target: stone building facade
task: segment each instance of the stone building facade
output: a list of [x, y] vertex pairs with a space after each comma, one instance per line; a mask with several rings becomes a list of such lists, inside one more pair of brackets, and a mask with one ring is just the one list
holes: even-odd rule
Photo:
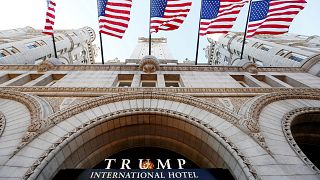
[[[46, 35], [41, 33], [41, 30], [36, 30], [30, 27], [26, 27], [24, 28], [0, 31], [0, 64], [38, 64], [43, 61], [54, 57], [54, 49], [52, 40], [51, 36]], [[95, 33], [93, 29], [88, 27], [84, 27], [84, 28], [72, 30], [60, 30], [55, 32], [55, 40], [57, 51], [57, 55], [60, 63], [65, 64], [94, 64], [96, 55], [97, 47], [93, 43], [96, 37]]]
[[[192, 66], [184, 65], [174, 66], [162, 65], [153, 57], [148, 56], [142, 59], [138, 65], [55, 65], [46, 60], [38, 65], [0, 65], [0, 179], [36, 179], [43, 180], [52, 179], [60, 169], [73, 168], [92, 168], [105, 158], [120, 151], [136, 147], [157, 147], [167, 149], [183, 155], [202, 168], [227, 168], [235, 179], [320, 179], [316, 157], [307, 155], [309, 150], [317, 147], [302, 149], [303, 144], [317, 144], [319, 139], [320, 93], [320, 78], [315, 69], [320, 60], [319, 55], [301, 67], [257, 67], [251, 63], [240, 66]], [[307, 123], [314, 123], [311, 127]]]
[[310, 58], [320, 53], [320, 36], [307, 36], [291, 34], [286, 34], [274, 36], [266, 35], [258, 35], [247, 39], [245, 46], [243, 60], [240, 60], [240, 58], [243, 40], [243, 33], [228, 33], [228, 34], [221, 36], [217, 42], [209, 38], [210, 44], [206, 50], [206, 52], [209, 64], [216, 65], [234, 65], [232, 66], [242, 65], [247, 62], [255, 62], [258, 66], [287, 67], [299, 67], [308, 62]]

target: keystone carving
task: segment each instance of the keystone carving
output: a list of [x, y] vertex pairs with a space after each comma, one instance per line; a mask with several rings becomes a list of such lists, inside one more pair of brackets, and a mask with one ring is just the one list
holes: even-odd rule
[[146, 73], [152, 73], [157, 71], [161, 68], [160, 67], [159, 63], [156, 57], [152, 56], [145, 56], [140, 62], [140, 64], [139, 69]]

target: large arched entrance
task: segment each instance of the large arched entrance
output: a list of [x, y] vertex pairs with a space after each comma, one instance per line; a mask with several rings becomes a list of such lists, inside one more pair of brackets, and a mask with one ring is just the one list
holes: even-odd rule
[[299, 115], [293, 119], [292, 123], [291, 124], [291, 132], [294, 139], [297, 144], [302, 151], [312, 162], [319, 170], [320, 166], [320, 154], [319, 156], [320, 148], [320, 131], [319, 133], [320, 125], [320, 112], [316, 112], [312, 113], [307, 113]]
[[245, 157], [238, 146], [240, 142], [234, 142], [228, 138], [237, 139], [246, 139], [250, 145], [258, 146], [249, 136], [232, 123], [238, 121], [237, 116], [195, 98], [186, 96], [151, 93], [139, 93], [100, 97], [58, 112], [50, 116], [48, 120], [55, 124], [38, 136], [16, 155], [21, 156], [27, 153], [24, 149], [32, 148], [45, 149], [44, 153], [39, 152], [39, 158], [28, 170], [24, 177], [28, 179], [52, 179], [60, 169], [73, 168], [93, 168], [104, 159], [122, 151], [134, 148], [145, 147], [162, 148], [179, 154], [187, 158], [201, 168], [219, 168], [228, 169], [235, 179], [251, 179], [255, 177], [256, 173], [249, 161]]
[[[130, 150], [136, 148], [158, 148], [174, 152], [183, 157], [187, 157], [187, 162], [194, 163], [186, 165], [192, 168], [216, 168], [229, 169], [228, 165], [218, 151], [226, 151], [218, 141], [210, 135], [210, 132], [185, 119], [179, 118], [168, 114], [157, 112], [139, 112], [125, 116], [121, 116], [108, 120], [104, 120], [81, 133], [83, 144], [79, 144], [80, 139], [76, 139], [70, 142], [61, 150], [64, 153], [69, 150], [70, 154], [62, 163], [63, 169], [76, 168], [93, 168], [101, 163], [103, 160], [123, 151]], [[57, 173], [59, 169], [54, 172]]]

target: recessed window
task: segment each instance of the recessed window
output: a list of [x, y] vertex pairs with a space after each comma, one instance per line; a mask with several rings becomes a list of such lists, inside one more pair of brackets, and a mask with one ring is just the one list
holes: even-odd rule
[[55, 84], [67, 74], [50, 74], [50, 75], [40, 80], [40, 81], [33, 85], [34, 86], [51, 86]]
[[164, 75], [165, 85], [167, 87], [181, 87], [180, 75], [178, 74], [166, 74]]
[[10, 55], [10, 54], [7, 50], [1, 49], [0, 52], [0, 58], [2, 58]]
[[31, 49], [46, 45], [46, 43], [44, 41], [40, 40], [41, 41], [36, 41], [24, 44], [29, 48], [30, 49]]
[[156, 81], [142, 81], [141, 84], [142, 87], [156, 87]]
[[141, 87], [156, 87], [157, 81], [157, 75], [155, 74], [142, 74], [141, 77]]
[[276, 54], [276, 55], [283, 56], [287, 55], [289, 52], [290, 51], [286, 50], [283, 49]]
[[257, 42], [255, 43], [254, 44], [252, 47], [256, 47], [256, 48], [261, 44]]
[[287, 84], [288, 84], [293, 87], [308, 87], [308, 86], [292, 78], [285, 75], [273, 75], [274, 77]]
[[118, 76], [115, 83], [115, 86], [120, 87], [131, 87], [134, 75], [132, 74], [118, 74]]
[[0, 76], [0, 84], [4, 83], [21, 75], [22, 74], [7, 74]]
[[180, 86], [179, 82], [165, 82], [165, 86], [168, 87], [180, 87]]
[[21, 52], [17, 49], [18, 48], [13, 47], [10, 47], [6, 49], [13, 54], [16, 54]]
[[298, 62], [300, 62], [306, 59], [308, 57], [300, 54], [295, 53], [291, 53], [288, 55], [288, 59]]
[[10, 84], [7, 85], [9, 86], [22, 86], [27, 83], [36, 79], [43, 75], [44, 74], [30, 74], [25, 76], [24, 76], [16, 79], [15, 81], [10, 83]]
[[246, 76], [244, 75], [230, 75], [233, 79], [237, 81], [242, 87], [260, 87], [259, 85]]
[[131, 87], [132, 82], [130, 81], [119, 81], [118, 86], [119, 87]]
[[273, 48], [272, 47], [272, 46], [267, 45], [263, 44], [261, 44], [258, 48], [264, 51], [268, 51]]

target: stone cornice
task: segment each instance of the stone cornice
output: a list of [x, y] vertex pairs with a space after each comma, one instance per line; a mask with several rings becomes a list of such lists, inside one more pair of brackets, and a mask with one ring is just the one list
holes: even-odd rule
[[298, 92], [311, 92], [320, 94], [320, 89], [316, 88], [182, 88], [121, 88], [114, 88], [92, 87], [0, 87], [0, 90], [27, 92], [40, 95], [57, 96], [99, 96], [112, 93], [137, 92], [152, 92], [171, 93], [188, 94], [206, 97], [207, 96], [252, 96], [259, 95], [267, 93], [272, 93], [293, 91]]
[[[139, 71], [139, 65], [57, 65], [50, 71]], [[160, 71], [190, 71], [213, 72], [247, 72], [242, 67], [224, 66], [211, 66], [205, 65], [191, 66], [179, 65], [177, 66], [160, 66]], [[258, 67], [258, 72], [305, 72], [301, 68], [291, 67]], [[19, 71], [17, 70], [28, 71], [37, 71], [37, 65], [0, 65], [0, 70], [8, 70], [12, 71], [14, 70]]]

